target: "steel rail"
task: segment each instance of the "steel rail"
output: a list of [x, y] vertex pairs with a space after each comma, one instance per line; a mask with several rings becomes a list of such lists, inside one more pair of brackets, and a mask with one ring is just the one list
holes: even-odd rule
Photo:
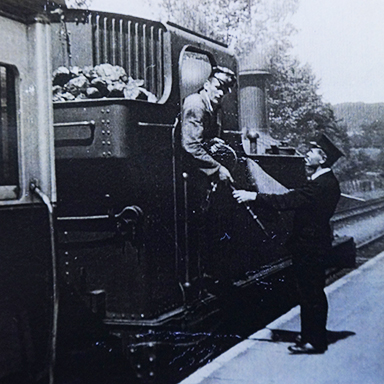
[[331, 220], [333, 223], [346, 220], [363, 215], [364, 214], [370, 213], [374, 211], [379, 211], [384, 209], [384, 197], [376, 199], [367, 201], [354, 207], [344, 209], [336, 212]]

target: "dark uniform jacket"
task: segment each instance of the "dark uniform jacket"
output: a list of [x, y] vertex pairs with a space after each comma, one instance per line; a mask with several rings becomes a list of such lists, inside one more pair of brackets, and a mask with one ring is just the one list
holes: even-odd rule
[[315, 253], [321, 258], [330, 251], [332, 242], [332, 233], [330, 225], [330, 220], [333, 215], [340, 196], [340, 190], [338, 181], [331, 170], [319, 176], [314, 180], [307, 181], [302, 187], [291, 190], [284, 194], [280, 195], [258, 193], [256, 200], [256, 205], [270, 206], [279, 211], [290, 210], [294, 210], [294, 219], [292, 233], [287, 243], [287, 246], [294, 256], [298, 257]]
[[203, 93], [204, 91], [188, 96], [184, 101], [182, 118], [181, 135], [182, 146], [188, 154], [193, 157], [188, 160], [196, 167], [209, 176], [218, 171], [220, 164], [210, 156], [204, 148], [204, 144], [214, 137], [218, 137], [220, 133], [220, 129], [217, 123], [217, 115], [212, 109], [208, 100]]

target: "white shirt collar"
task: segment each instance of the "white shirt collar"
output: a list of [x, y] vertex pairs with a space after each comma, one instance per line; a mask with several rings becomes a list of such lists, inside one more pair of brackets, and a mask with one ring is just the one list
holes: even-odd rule
[[315, 179], [323, 174], [324, 174], [331, 171], [331, 168], [321, 168], [316, 171], [316, 172], [311, 175], [310, 180], [315, 180]]

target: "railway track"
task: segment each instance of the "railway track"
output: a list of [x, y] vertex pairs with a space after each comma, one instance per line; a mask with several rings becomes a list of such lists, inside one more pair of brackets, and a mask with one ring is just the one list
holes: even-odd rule
[[350, 208], [347, 208], [336, 212], [331, 221], [336, 236], [350, 236], [354, 238], [356, 245], [358, 249], [364, 247], [381, 238], [384, 236], [384, 197], [366, 201]]

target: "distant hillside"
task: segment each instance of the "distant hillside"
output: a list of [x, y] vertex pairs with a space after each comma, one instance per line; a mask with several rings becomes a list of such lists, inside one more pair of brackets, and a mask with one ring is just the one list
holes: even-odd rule
[[336, 104], [332, 106], [334, 110], [336, 118], [346, 124], [348, 128], [348, 132], [353, 133], [358, 133], [362, 124], [370, 124], [376, 120], [380, 120], [384, 121], [384, 103], [365, 104], [361, 102], [358, 103], [344, 103]]

